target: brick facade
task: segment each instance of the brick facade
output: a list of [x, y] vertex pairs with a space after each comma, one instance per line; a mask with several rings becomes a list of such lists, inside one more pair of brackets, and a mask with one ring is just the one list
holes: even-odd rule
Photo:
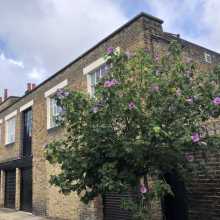
[[[47, 130], [47, 105], [45, 96], [45, 92], [49, 90], [64, 80], [68, 80], [68, 88], [76, 90], [87, 91], [87, 78], [83, 73], [83, 69], [94, 61], [102, 57], [107, 47], [119, 47], [123, 51], [134, 51], [139, 48], [144, 48], [153, 54], [157, 54], [166, 53], [169, 41], [176, 37], [164, 32], [162, 28], [162, 21], [151, 16], [142, 13], [133, 19], [108, 37], [102, 41], [64, 68], [44, 82], [32, 91], [20, 98], [14, 97], [8, 99], [0, 105], [0, 120], [2, 119], [1, 129], [0, 158], [1, 179], [0, 194], [0, 206], [4, 207], [5, 189], [5, 170], [10, 169], [16, 169], [16, 201], [15, 208], [20, 210], [20, 188], [21, 168], [28, 166], [32, 166], [32, 185], [33, 189], [32, 198], [32, 212], [37, 215], [44, 215], [58, 219], [79, 220], [102, 220], [103, 218], [101, 197], [88, 206], [82, 204], [76, 194], [65, 196], [59, 193], [59, 189], [50, 186], [49, 181], [50, 175], [59, 172], [59, 168], [52, 166], [45, 160], [44, 151], [44, 147], [53, 140], [62, 137], [64, 131], [58, 128]], [[185, 57], [192, 59], [200, 65], [202, 69], [213, 68], [220, 60], [220, 55], [214, 52], [188, 42], [179, 39], [183, 46]], [[21, 154], [22, 144], [22, 133], [23, 129], [22, 124], [22, 112], [20, 112], [20, 107], [33, 100], [32, 110], [33, 114], [32, 143], [32, 155], [28, 158], [23, 158]], [[4, 118], [9, 114], [17, 109], [16, 122], [16, 134], [15, 143], [5, 146], [5, 123]], [[204, 52], [211, 54], [213, 62], [210, 64], [204, 63]], [[219, 189], [216, 182], [219, 175], [218, 170], [216, 166], [216, 175], [218, 175], [215, 179], [215, 190]], [[156, 216], [155, 220], [161, 219], [160, 211], [155, 211]], [[200, 197], [192, 197], [195, 205], [199, 202]], [[193, 212], [191, 210], [192, 216], [197, 216], [197, 204]], [[214, 163], [217, 165], [218, 159]], [[217, 204], [214, 209], [218, 208]], [[216, 193], [215, 196], [220, 196]], [[196, 217], [191, 219], [197, 219]]]

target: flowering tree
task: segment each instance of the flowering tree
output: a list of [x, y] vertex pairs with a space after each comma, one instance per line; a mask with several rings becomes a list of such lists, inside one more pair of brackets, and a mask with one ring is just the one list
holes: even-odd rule
[[[95, 97], [91, 97], [86, 93], [75, 91], [58, 91], [57, 102], [63, 109], [63, 115], [59, 118], [60, 124], [67, 130], [64, 139], [48, 145], [46, 150], [47, 158], [51, 164], [58, 163], [61, 168], [61, 173], [51, 177], [51, 183], [59, 187], [63, 193], [77, 192], [83, 202], [87, 203], [99, 195], [103, 195], [107, 192], [123, 192], [133, 190], [140, 192], [135, 199], [123, 202], [125, 208], [131, 210], [135, 219], [141, 220], [151, 218], [151, 212], [150, 205], [152, 201], [159, 200], [167, 193], [172, 193], [170, 188], [165, 179], [163, 174], [175, 171], [179, 177], [187, 179], [199, 164], [194, 162], [194, 155], [198, 152], [206, 152], [216, 149], [219, 145], [219, 136], [207, 136], [205, 123], [208, 119], [218, 117], [220, 113], [220, 71], [219, 67], [209, 74], [199, 72], [193, 63], [182, 63], [180, 46], [175, 42], [170, 44], [169, 53], [164, 56], [153, 59], [149, 53], [143, 50], [138, 51], [134, 54], [124, 54], [109, 48], [106, 56], [106, 60], [110, 67], [108, 74], [97, 84]], [[149, 185], [148, 176], [154, 179], [153, 183]]]

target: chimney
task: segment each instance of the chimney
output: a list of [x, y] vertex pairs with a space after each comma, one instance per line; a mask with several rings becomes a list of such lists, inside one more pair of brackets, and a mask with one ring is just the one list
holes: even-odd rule
[[31, 87], [32, 90], [36, 88], [36, 84], [34, 83], [32, 83], [32, 89]]
[[8, 89], [4, 89], [4, 99], [5, 101], [8, 97]]
[[32, 86], [31, 83], [27, 83], [27, 92], [30, 92], [32, 90]]

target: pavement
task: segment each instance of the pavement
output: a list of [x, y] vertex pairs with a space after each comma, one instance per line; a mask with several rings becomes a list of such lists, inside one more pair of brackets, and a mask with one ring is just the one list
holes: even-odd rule
[[1, 208], [0, 211], [0, 220], [48, 220], [48, 219], [43, 217], [35, 216], [30, 213], [20, 211], [10, 210], [12, 209]]

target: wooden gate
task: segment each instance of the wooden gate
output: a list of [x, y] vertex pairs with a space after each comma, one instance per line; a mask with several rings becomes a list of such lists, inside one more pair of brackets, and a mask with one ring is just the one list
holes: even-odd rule
[[121, 207], [121, 203], [123, 199], [127, 199], [132, 197], [131, 193], [125, 193], [121, 194], [115, 193], [108, 193], [104, 196], [103, 200], [104, 210], [104, 220], [114, 220], [118, 219], [123, 220], [131, 220], [131, 214], [126, 210]]
[[5, 173], [5, 207], [8, 208], [15, 208], [15, 200], [16, 184], [16, 171], [14, 170], [7, 170]]
[[27, 167], [29, 168], [22, 168], [21, 171], [21, 210], [31, 212], [32, 210], [32, 167]]

